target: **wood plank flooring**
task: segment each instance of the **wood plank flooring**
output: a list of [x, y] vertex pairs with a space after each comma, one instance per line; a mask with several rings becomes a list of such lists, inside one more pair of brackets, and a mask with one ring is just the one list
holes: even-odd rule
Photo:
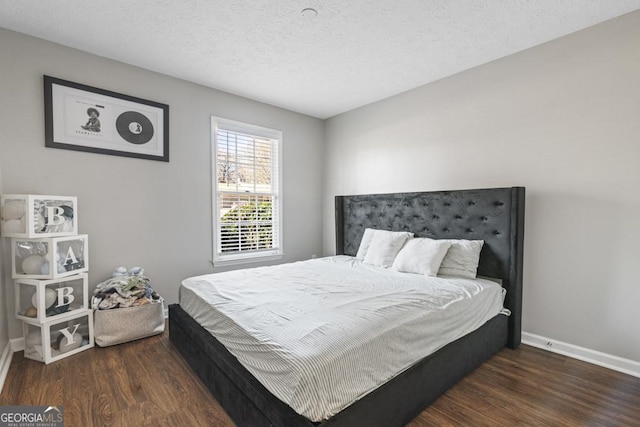
[[[226, 427], [234, 424], [186, 364], [169, 340], [166, 330], [162, 335], [112, 347], [91, 349], [47, 366], [24, 358], [21, 352], [15, 354], [0, 398], [0, 405], [64, 405], [66, 426], [215, 426]], [[412, 421], [410, 427], [439, 426], [640, 426], [640, 379], [534, 348], [523, 345], [517, 350], [505, 349], [460, 382]]]

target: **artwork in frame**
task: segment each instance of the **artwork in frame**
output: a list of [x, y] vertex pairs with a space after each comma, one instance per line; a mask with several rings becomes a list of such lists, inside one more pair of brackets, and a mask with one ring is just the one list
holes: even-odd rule
[[45, 146], [49, 147], [162, 161], [169, 162], [169, 106], [164, 104], [60, 79], [45, 75], [44, 80], [45, 108]]

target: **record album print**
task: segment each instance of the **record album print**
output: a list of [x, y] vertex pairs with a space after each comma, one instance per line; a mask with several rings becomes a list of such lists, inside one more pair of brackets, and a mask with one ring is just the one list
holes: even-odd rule
[[50, 147], [155, 160], [169, 161], [168, 124], [169, 105], [142, 99], [44, 75], [45, 101], [45, 146]]
[[147, 143], [152, 139], [154, 132], [153, 124], [144, 114], [134, 111], [128, 111], [119, 115], [116, 120], [116, 128], [120, 136], [128, 142], [141, 145]]

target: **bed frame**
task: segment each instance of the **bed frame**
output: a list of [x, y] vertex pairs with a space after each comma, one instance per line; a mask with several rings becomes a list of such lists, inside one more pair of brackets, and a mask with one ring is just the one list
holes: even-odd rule
[[365, 228], [415, 232], [416, 237], [477, 239], [485, 241], [481, 254], [477, 275], [500, 279], [507, 292], [505, 307], [511, 311], [511, 316], [498, 315], [473, 332], [445, 346], [327, 420], [316, 424], [303, 417], [270, 393], [212, 336], [176, 304], [169, 305], [169, 320], [170, 338], [187, 362], [238, 426], [320, 427], [357, 426], [404, 426], [439, 396], [470, 372], [505, 346], [516, 349], [521, 339], [522, 269], [525, 191], [523, 187], [489, 189], [345, 196], [335, 197], [336, 219], [336, 253], [355, 256]]

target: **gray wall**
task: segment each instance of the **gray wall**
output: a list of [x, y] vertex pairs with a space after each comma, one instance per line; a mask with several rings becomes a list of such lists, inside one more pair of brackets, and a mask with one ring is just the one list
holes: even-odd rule
[[[5, 280], [3, 273], [4, 271], [5, 258], [6, 254], [5, 247], [9, 246], [0, 238], [0, 358], [5, 350], [7, 345], [9, 345], [8, 324], [10, 316], [10, 312], [13, 308], [13, 300], [10, 304], [6, 296], [5, 286], [9, 286], [10, 281]], [[2, 157], [2, 153], [1, 149], [3, 144], [2, 127], [0, 127], [0, 161]], [[0, 165], [0, 194], [2, 194], [2, 170]], [[4, 109], [0, 106], [0, 115], [4, 114]], [[2, 384], [0, 384], [0, 392], [2, 388]]]
[[638, 265], [640, 258], [640, 192], [637, 187], [640, 182], [640, 11], [588, 29], [382, 101], [329, 119], [326, 128], [324, 212], [324, 254], [334, 252], [333, 197], [338, 194], [454, 189], [522, 185], [527, 187], [523, 331], [640, 362]]
[[[2, 191], [78, 195], [81, 232], [90, 234], [91, 285], [105, 278], [116, 265], [144, 265], [159, 291], [171, 302], [177, 300], [177, 286], [183, 277], [211, 272], [210, 114], [283, 130], [284, 134], [285, 262], [305, 258], [316, 252], [334, 252], [333, 195], [340, 194], [451, 189], [522, 185], [528, 189], [525, 267], [524, 331], [640, 361], [640, 341], [635, 339], [640, 321], [640, 288], [637, 284], [640, 194], [635, 187], [640, 180], [640, 83], [640, 13], [635, 13], [328, 120], [325, 127], [322, 121], [0, 29], [0, 161]], [[171, 108], [171, 163], [165, 163], [44, 148], [42, 73], [169, 104]], [[6, 340], [2, 319], [10, 318], [10, 337], [20, 336], [19, 325], [0, 303], [0, 345]], [[5, 264], [2, 288], [10, 306], [13, 290]], [[318, 159], [325, 155], [324, 170]]]
[[[210, 115], [277, 129], [283, 131], [283, 204], [285, 261], [300, 260], [321, 252], [321, 210], [322, 166], [324, 130], [320, 120], [127, 65], [0, 28], [0, 56], [1, 60], [0, 103], [3, 109], [0, 121], [3, 143], [0, 153], [4, 193], [77, 195], [79, 211], [79, 232], [89, 234], [90, 266], [90, 287], [107, 278], [115, 267], [140, 265], [144, 268], [158, 291], [170, 302], [176, 302], [179, 282], [186, 277], [213, 272], [212, 260]], [[43, 74], [57, 77], [168, 104], [170, 108], [170, 163], [54, 149], [44, 147]], [[21, 336], [19, 323], [11, 320], [10, 337]], [[6, 286], [8, 299], [13, 297], [13, 287]], [[10, 282], [5, 268], [5, 282]]]

